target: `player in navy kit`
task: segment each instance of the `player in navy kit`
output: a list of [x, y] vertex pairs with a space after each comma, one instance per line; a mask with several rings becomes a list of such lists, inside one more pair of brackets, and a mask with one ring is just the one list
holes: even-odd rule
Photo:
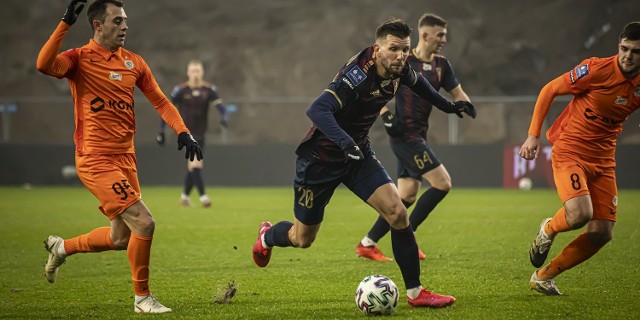
[[[220, 123], [223, 128], [227, 128], [227, 115], [225, 106], [222, 104], [222, 100], [219, 96], [214, 85], [203, 80], [204, 70], [202, 62], [198, 60], [192, 60], [188, 63], [187, 70], [188, 81], [176, 86], [171, 94], [171, 100], [179, 109], [180, 113], [186, 124], [188, 124], [193, 136], [202, 148], [204, 148], [205, 142], [205, 133], [207, 129], [208, 119], [208, 113], [211, 106], [215, 106], [221, 117]], [[201, 205], [206, 208], [210, 207], [212, 203], [205, 190], [202, 174], [204, 162], [200, 160], [195, 159], [191, 161], [187, 161], [187, 172], [185, 178], [183, 191], [180, 202], [184, 206], [191, 206], [189, 195], [194, 185], [199, 192]], [[165, 138], [164, 132], [165, 126], [165, 122], [161, 120], [160, 131], [157, 136], [157, 143], [164, 146]]]
[[315, 100], [306, 113], [314, 124], [297, 149], [296, 174], [294, 181], [295, 200], [294, 204], [295, 222], [282, 221], [274, 225], [266, 221], [260, 225], [259, 234], [253, 249], [253, 259], [258, 266], [264, 267], [269, 263], [273, 246], [307, 248], [315, 239], [323, 219], [324, 209], [336, 188], [342, 183], [385, 218], [391, 227], [393, 252], [404, 279], [409, 305], [421, 307], [444, 307], [453, 303], [456, 298], [431, 292], [421, 286], [417, 245], [406, 214], [406, 210], [390, 177], [375, 156], [369, 142], [368, 133], [383, 106], [393, 98], [401, 84], [407, 86], [445, 112], [475, 116], [475, 109], [470, 103], [461, 101], [454, 103], [449, 102], [437, 93], [426, 80], [405, 63], [410, 50], [410, 37], [411, 29], [403, 20], [391, 19], [378, 27], [374, 45], [363, 50], [348, 61], [321, 95]]
[[[407, 208], [416, 203], [409, 219], [414, 232], [438, 204], [448, 193], [452, 185], [450, 175], [426, 141], [429, 117], [432, 110], [432, 104], [418, 96], [406, 86], [401, 86], [396, 97], [396, 111], [395, 115], [385, 107], [381, 111], [381, 117], [390, 136], [390, 143], [398, 162], [398, 190], [403, 203]], [[469, 96], [463, 91], [450, 63], [444, 56], [438, 55], [446, 42], [447, 21], [436, 15], [426, 12], [419, 20], [418, 25], [420, 34], [418, 43], [409, 56], [407, 62], [411, 67], [425, 77], [436, 90], [444, 89], [452, 95], [454, 101], [470, 101]], [[379, 261], [388, 261], [393, 259], [385, 257], [375, 244], [389, 231], [389, 224], [380, 216], [368, 233], [357, 246], [356, 253], [362, 257]], [[427, 180], [430, 187], [415, 201], [423, 179]], [[425, 255], [419, 248], [418, 253], [420, 259], [425, 259]]]

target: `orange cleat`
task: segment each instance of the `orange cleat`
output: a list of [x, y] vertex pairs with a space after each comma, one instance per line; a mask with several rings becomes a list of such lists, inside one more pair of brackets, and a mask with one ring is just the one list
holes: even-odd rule
[[379, 261], [392, 261], [393, 259], [384, 256], [382, 252], [374, 245], [375, 246], [363, 246], [362, 243], [359, 243], [356, 249], [356, 254], [361, 257], [372, 260]]
[[269, 263], [271, 255], [272, 248], [265, 248], [262, 244], [262, 235], [268, 231], [272, 226], [271, 222], [266, 221], [261, 223], [259, 230], [258, 237], [254, 245], [253, 250], [253, 259], [256, 264], [260, 267], [265, 267]]
[[454, 303], [456, 300], [453, 296], [442, 295], [431, 292], [427, 289], [423, 288], [417, 297], [414, 299], [407, 297], [409, 305], [413, 307], [422, 307], [441, 308], [446, 307]]
[[420, 260], [425, 260], [426, 258], [426, 256], [423, 251], [418, 248], [418, 256]]

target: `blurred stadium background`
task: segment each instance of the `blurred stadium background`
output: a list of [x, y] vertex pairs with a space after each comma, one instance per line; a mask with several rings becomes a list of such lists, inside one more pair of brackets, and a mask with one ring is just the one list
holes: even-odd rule
[[[481, 1], [353, 0], [298, 1], [294, 0], [264, 1], [177, 1], [157, 0], [153, 1], [125, 1], [129, 28], [125, 47], [144, 56], [166, 95], [176, 84], [185, 80], [185, 65], [191, 59], [201, 59], [205, 64], [205, 78], [215, 83], [226, 104], [232, 108], [228, 136], [221, 135], [217, 112], [212, 112], [206, 148], [207, 164], [205, 180], [209, 185], [289, 185], [293, 176], [294, 148], [311, 125], [305, 114], [308, 105], [327, 85], [344, 62], [359, 50], [371, 44], [376, 26], [389, 17], [404, 18], [414, 26], [422, 12], [434, 12], [448, 20], [449, 41], [443, 52], [452, 62], [463, 87], [480, 111], [477, 120], [459, 119], [438, 112], [432, 113], [429, 141], [448, 168], [456, 186], [493, 187], [514, 187], [521, 176], [532, 177], [535, 187], [549, 187], [548, 162], [542, 159], [533, 164], [520, 163], [511, 151], [525, 138], [537, 92], [546, 82], [568, 70], [586, 57], [615, 55], [618, 35], [623, 25], [640, 18], [640, 8], [634, 0], [603, 1], [553, 0], [519, 2]], [[3, 75], [0, 79], [0, 185], [44, 184], [49, 185], [78, 183], [63, 177], [63, 167], [73, 165], [73, 110], [67, 82], [42, 75], [34, 69], [38, 52], [59, 21], [66, 7], [67, 1], [37, 0], [28, 2], [9, 0], [3, 2], [0, 55], [0, 66]], [[142, 184], [181, 184], [184, 167], [181, 156], [171, 145], [161, 149], [154, 143], [160, 117], [140, 93], [136, 101], [137, 132], [136, 141]], [[640, 172], [632, 163], [640, 157], [640, 113], [635, 113], [625, 124], [625, 129], [619, 138], [618, 159], [619, 187], [640, 188]], [[391, 174], [395, 174], [395, 166], [382, 125], [376, 125], [370, 134], [374, 147]], [[84, 12], [65, 40], [63, 49], [82, 46], [92, 35]], [[568, 100], [558, 99], [547, 120], [552, 121]]]

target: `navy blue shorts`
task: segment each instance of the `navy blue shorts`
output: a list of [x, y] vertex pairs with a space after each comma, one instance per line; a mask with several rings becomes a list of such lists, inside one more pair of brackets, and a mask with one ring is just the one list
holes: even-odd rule
[[397, 172], [398, 178], [412, 178], [418, 180], [422, 180], [422, 175], [438, 167], [441, 163], [434, 152], [427, 144], [425, 140], [419, 140], [417, 141], [393, 141], [391, 145], [392, 150], [398, 160], [397, 167]]
[[294, 211], [296, 219], [306, 225], [314, 225], [322, 222], [325, 208], [329, 202], [336, 188], [342, 183], [361, 199], [365, 201], [382, 185], [393, 182], [380, 162], [373, 154], [367, 154], [362, 161], [351, 161], [345, 164], [329, 165], [299, 157], [296, 161], [296, 175], [294, 179]]

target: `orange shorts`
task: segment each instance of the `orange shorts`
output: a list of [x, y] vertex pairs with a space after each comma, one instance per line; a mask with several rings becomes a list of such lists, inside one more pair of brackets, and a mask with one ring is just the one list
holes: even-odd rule
[[137, 163], [135, 154], [114, 154], [112, 155], [90, 155], [80, 156], [76, 155], [75, 159], [77, 172], [79, 178], [90, 192], [99, 200], [100, 204], [99, 209], [111, 220], [112, 220], [132, 205], [141, 200], [140, 187], [137, 174]]
[[593, 215], [592, 220], [605, 220], [616, 221], [618, 200], [615, 170], [615, 160], [612, 158], [594, 158], [573, 153], [561, 152], [557, 152], [553, 148], [552, 155], [552, 164], [557, 192], [563, 203], [572, 198], [583, 195], [590, 195], [593, 208]]

